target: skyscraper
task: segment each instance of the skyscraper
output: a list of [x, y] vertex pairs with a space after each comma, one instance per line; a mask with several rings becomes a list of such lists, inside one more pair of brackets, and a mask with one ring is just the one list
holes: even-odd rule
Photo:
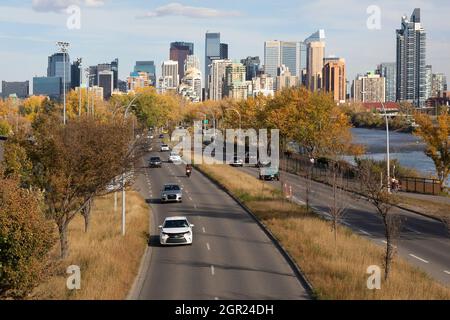
[[345, 60], [341, 58], [335, 58], [331, 59], [329, 58], [325, 64], [323, 71], [323, 87], [326, 92], [331, 92], [333, 95], [335, 101], [339, 103], [344, 103], [346, 99], [347, 92], [346, 79], [346, 69]]
[[376, 73], [385, 78], [386, 84], [386, 102], [395, 102], [396, 100], [396, 64], [397, 63], [394, 62], [390, 63], [381, 63], [377, 68]]
[[266, 74], [273, 77], [277, 77], [278, 68], [284, 65], [289, 69], [292, 75], [297, 76], [297, 72], [299, 71], [301, 62], [300, 61], [301, 56], [300, 51], [301, 46], [299, 42], [293, 42], [273, 40], [274, 41], [266, 41], [265, 44], [264, 69]]
[[241, 63], [230, 63], [225, 68], [225, 89], [223, 95], [229, 97], [233, 99], [240, 100], [247, 98], [248, 89], [248, 85], [246, 82], [246, 71], [245, 66]]
[[430, 65], [426, 65], [425, 68], [425, 84], [426, 82], [425, 90], [426, 94], [425, 95], [425, 100], [430, 99], [428, 98], [432, 97], [432, 83], [433, 77], [432, 66]]
[[156, 86], [156, 67], [154, 63], [154, 61], [136, 61], [135, 67], [134, 68], [134, 72], [138, 73], [143, 72], [147, 73], [150, 81], [151, 86]]
[[278, 70], [276, 80], [276, 90], [279, 91], [284, 89], [285, 88], [295, 87], [299, 85], [299, 80], [297, 76], [292, 75], [292, 74], [287, 66], [283, 65], [278, 68]]
[[103, 70], [99, 72], [98, 73], [98, 86], [102, 88], [103, 88], [103, 98], [108, 100], [111, 96], [114, 90], [114, 72], [110, 70]]
[[91, 88], [93, 86], [98, 85], [98, 76], [100, 72], [105, 71], [112, 71], [113, 73], [113, 89], [117, 89], [119, 80], [118, 78], [119, 68], [119, 61], [117, 58], [110, 63], [102, 63], [95, 66], [93, 66], [89, 67], [90, 83]]
[[193, 68], [197, 69], [201, 71], [199, 58], [195, 55], [190, 55], [188, 56], [187, 57], [185, 63], [184, 61], [185, 72], [189, 69]]
[[56, 53], [48, 57], [47, 77], [60, 77], [64, 83], [64, 73], [65, 75], [66, 91], [70, 88], [71, 77], [70, 56], [66, 53], [67, 54], [61, 53]]
[[179, 70], [178, 61], [177, 61], [167, 60], [169, 61], [164, 61], [162, 64], [162, 77], [167, 85], [167, 89], [174, 89], [178, 87], [179, 83]]
[[227, 66], [232, 64], [232, 60], [223, 60], [217, 59], [212, 61], [209, 88], [209, 99], [214, 100], [221, 100], [224, 96], [226, 68]]
[[307, 79], [306, 83], [308, 88], [312, 91], [317, 91], [321, 89], [322, 85], [323, 77], [322, 73], [323, 71], [325, 52], [325, 42], [321, 41], [314, 41], [308, 43], [307, 48]]
[[71, 89], [75, 89], [76, 87], [80, 87], [82, 82], [82, 72], [81, 59], [78, 59], [72, 63], [71, 68]]
[[396, 31], [397, 41], [397, 59], [396, 63], [397, 67], [397, 85], [396, 95], [397, 101], [408, 101], [419, 107], [425, 106], [426, 90], [426, 33], [421, 24], [420, 8], [415, 8], [409, 21], [406, 16], [402, 16], [401, 28]]
[[297, 42], [297, 70], [296, 74], [299, 78], [300, 82], [305, 85], [306, 80], [307, 60], [307, 45], [303, 42]]
[[204, 74], [205, 80], [205, 94], [209, 96], [204, 98], [211, 98], [209, 95], [210, 90], [209, 87], [211, 81], [210, 77], [211, 75], [211, 69], [213, 60], [219, 60], [221, 56], [221, 52], [220, 33], [213, 33], [207, 32], [205, 38], [205, 70]]
[[187, 56], [195, 54], [194, 53], [194, 45], [193, 43], [183, 42], [172, 42], [170, 45], [170, 60], [179, 62], [178, 63], [179, 69], [179, 79], [181, 80], [184, 76], [185, 68], [184, 64], [186, 60]]
[[228, 59], [228, 44], [224, 43], [221, 43], [220, 46], [220, 59]]
[[246, 80], [248, 81], [252, 81], [253, 79], [254, 78], [258, 76], [260, 69], [260, 58], [257, 56], [253, 57], [249, 56], [246, 58], [241, 60], [240, 62], [245, 66], [246, 70]]

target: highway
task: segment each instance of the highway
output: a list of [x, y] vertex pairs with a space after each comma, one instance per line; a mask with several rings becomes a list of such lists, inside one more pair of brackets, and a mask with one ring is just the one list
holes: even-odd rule
[[[209, 180], [195, 170], [191, 178], [185, 177], [185, 166], [167, 163], [168, 153], [150, 152], [142, 160], [143, 170], [136, 179], [135, 186], [138, 190], [151, 204], [154, 223], [151, 227], [149, 264], [140, 276], [143, 280], [136, 297], [141, 300], [186, 300], [261, 299], [309, 299], [307, 292], [284, 257], [270, 239], [248, 214], [230, 197]], [[186, 216], [194, 226], [194, 242], [192, 246], [160, 247], [159, 242], [159, 231], [157, 227], [162, 224], [166, 216]], [[184, 199], [182, 203], [161, 204], [159, 200], [161, 187], [166, 183], [177, 183], [182, 186]], [[152, 156], [160, 156], [163, 161], [162, 168], [147, 168], [147, 161]], [[159, 145], [156, 139], [152, 147], [156, 150]]]
[[[398, 254], [425, 271], [442, 284], [450, 285], [450, 237], [443, 224], [438, 221], [400, 209], [396, 208], [391, 212], [401, 215], [405, 219], [402, 225], [401, 235], [397, 244]], [[385, 245], [384, 238], [384, 229], [381, 219], [376, 213], [375, 208], [368, 201], [346, 192], [344, 197], [347, 208], [343, 223], [352, 230], [361, 235], [369, 238], [379, 245]], [[332, 198], [332, 190], [329, 186], [313, 181], [310, 197], [310, 203], [314, 210], [324, 215], [328, 211]], [[289, 173], [281, 172], [281, 180], [292, 188], [293, 200], [304, 205], [306, 179]], [[258, 177], [258, 168], [244, 167], [238, 169], [255, 177]], [[281, 189], [281, 182], [268, 182]]]

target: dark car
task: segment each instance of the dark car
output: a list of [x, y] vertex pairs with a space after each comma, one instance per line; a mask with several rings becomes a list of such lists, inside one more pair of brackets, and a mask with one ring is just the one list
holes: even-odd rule
[[159, 137], [161, 139], [165, 138], [164, 137], [164, 134], [160, 134]]
[[153, 168], [159, 167], [160, 168], [162, 164], [162, 162], [160, 158], [161, 157], [151, 157], [149, 161], [149, 166]]

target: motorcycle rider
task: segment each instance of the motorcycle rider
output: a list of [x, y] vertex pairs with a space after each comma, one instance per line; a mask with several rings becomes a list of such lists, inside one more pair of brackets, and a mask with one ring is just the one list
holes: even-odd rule
[[187, 164], [186, 167], [186, 174], [189, 178], [192, 172], [192, 166], [191, 164]]

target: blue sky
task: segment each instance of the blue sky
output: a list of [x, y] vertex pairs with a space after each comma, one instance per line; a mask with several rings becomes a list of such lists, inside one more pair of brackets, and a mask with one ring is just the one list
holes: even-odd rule
[[[250, 55], [263, 56], [264, 41], [274, 39], [294, 41], [303, 39], [321, 27], [325, 29], [327, 40], [326, 54], [346, 58], [348, 69], [348, 78], [352, 79], [357, 73], [373, 70], [377, 63], [395, 61], [395, 29], [399, 28], [402, 15], [410, 16], [415, 7], [422, 8], [422, 22], [427, 32], [428, 42], [427, 63], [433, 65], [433, 72], [443, 72], [450, 78], [450, 2], [446, 0], [319, 0], [310, 1], [290, 0], [229, 0], [225, 1], [193, 0], [156, 1], [152, 0], [30, 0], [22, 1], [0, 0], [0, 80], [16, 81], [29, 80], [36, 75], [46, 75], [47, 56], [56, 51], [55, 42], [59, 40], [69, 41], [71, 45], [70, 54], [72, 59], [81, 56], [88, 65], [111, 61], [118, 56], [120, 63], [120, 78], [125, 78], [132, 69], [136, 60], [155, 60], [158, 66], [169, 54], [169, 43], [173, 41], [190, 41], [195, 43], [195, 50], [203, 65], [204, 45], [204, 35], [207, 30], [221, 32], [222, 42], [229, 43], [229, 54], [231, 59], [240, 59]], [[80, 5], [81, 11], [81, 30], [70, 30], [65, 26], [69, 15], [61, 10], [72, 4]], [[381, 10], [381, 30], [369, 30], [366, 26], [368, 15], [366, 11], [369, 5], [378, 5]]]

